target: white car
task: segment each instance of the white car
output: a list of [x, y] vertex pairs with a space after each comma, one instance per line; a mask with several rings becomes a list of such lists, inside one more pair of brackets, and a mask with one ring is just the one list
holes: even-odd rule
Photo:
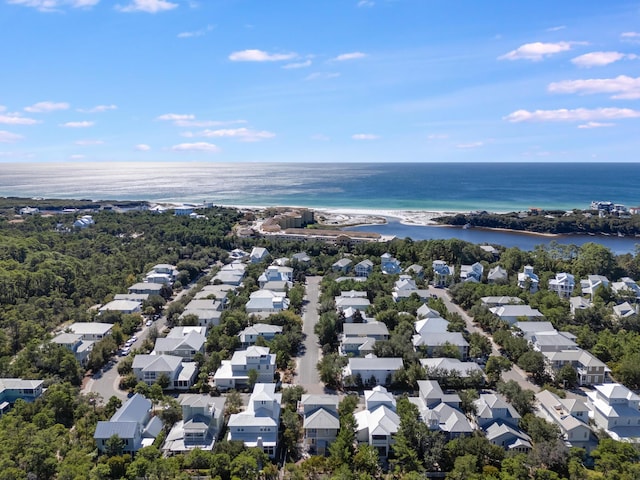
[[147, 320], [145, 324], [147, 326], [145, 327], [150, 327], [153, 323], [153, 321], [151, 320]]
[[127, 346], [120, 350], [120, 356], [127, 356], [130, 352], [130, 347]]

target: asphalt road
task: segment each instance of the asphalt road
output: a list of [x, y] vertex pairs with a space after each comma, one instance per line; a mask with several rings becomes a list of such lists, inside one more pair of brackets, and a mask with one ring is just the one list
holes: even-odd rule
[[297, 370], [294, 383], [303, 386], [308, 393], [313, 394], [319, 394], [324, 393], [324, 386], [320, 381], [316, 366], [321, 356], [321, 350], [319, 345], [317, 336], [314, 332], [314, 327], [319, 318], [318, 312], [319, 300], [319, 287], [322, 277], [318, 276], [314, 276], [306, 278], [306, 290], [305, 303], [303, 307], [303, 332], [305, 336], [304, 345], [304, 349], [301, 356], [297, 357]]
[[[479, 327], [474, 324], [473, 318], [468, 315], [460, 306], [452, 302], [451, 298], [445, 289], [434, 288], [433, 286], [429, 286], [430, 293], [442, 299], [445, 305], [449, 311], [458, 313], [465, 321], [467, 329], [469, 333], [478, 333], [484, 336], [490, 340], [492, 347], [491, 355], [498, 356], [502, 356], [498, 345], [494, 342], [492, 337]], [[503, 381], [515, 380], [523, 389], [529, 389], [539, 393], [540, 388], [529, 380], [527, 374], [521, 369], [514, 364], [512, 369], [502, 374]]]
[[[94, 374], [91, 377], [86, 383], [81, 391], [82, 394], [96, 393], [100, 396], [99, 403], [106, 404], [111, 396], [115, 396], [124, 401], [127, 397], [128, 392], [119, 389], [120, 376], [117, 370], [118, 363], [127, 357], [115, 356], [101, 371]], [[131, 347], [131, 351], [141, 347], [148, 335], [152, 327], [143, 326], [142, 329], [134, 334], [139, 338]], [[164, 315], [153, 323], [160, 333], [164, 328], [167, 320]], [[194, 282], [178, 293], [172, 302], [181, 298], [195, 286]]]

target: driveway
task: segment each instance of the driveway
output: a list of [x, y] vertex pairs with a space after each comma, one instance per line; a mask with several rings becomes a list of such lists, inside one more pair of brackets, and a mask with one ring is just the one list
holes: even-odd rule
[[306, 291], [305, 302], [303, 308], [303, 333], [305, 336], [302, 353], [297, 359], [297, 369], [294, 383], [303, 386], [308, 393], [313, 394], [320, 394], [324, 393], [324, 385], [320, 381], [316, 366], [321, 357], [321, 351], [318, 341], [318, 337], [314, 332], [314, 328], [319, 318], [318, 312], [319, 300], [319, 288], [322, 277], [318, 276], [314, 276], [306, 278]]

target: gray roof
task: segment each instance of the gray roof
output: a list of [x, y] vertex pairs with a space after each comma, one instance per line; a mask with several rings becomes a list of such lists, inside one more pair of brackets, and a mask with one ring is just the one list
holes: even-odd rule
[[113, 328], [113, 324], [108, 323], [94, 322], [76, 322], [66, 328], [74, 333], [81, 335], [103, 335], [109, 332]]
[[351, 371], [356, 370], [379, 370], [383, 371], [390, 370], [397, 370], [403, 367], [403, 362], [402, 358], [388, 358], [366, 357], [364, 358], [349, 358], [349, 367]]
[[123, 439], [135, 438], [138, 427], [138, 423], [134, 421], [99, 421], [96, 426], [94, 437], [96, 439], [107, 439], [115, 435], [116, 435]]
[[320, 429], [340, 429], [340, 422], [337, 415], [322, 408], [321, 408], [304, 418], [303, 428], [307, 429], [311, 428]]
[[343, 326], [343, 332], [346, 337], [362, 336], [379, 335], [390, 335], [387, 326], [382, 322], [369, 322], [367, 323], [345, 323]]
[[152, 407], [152, 402], [140, 394], [135, 394], [117, 410], [111, 418], [110, 421], [117, 422], [130, 422], [128, 421], [137, 422], [142, 421], [147, 413]]
[[140, 369], [144, 371], [169, 372], [173, 372], [178, 369], [182, 362], [182, 358], [178, 356], [168, 355], [152, 355], [140, 354], [135, 356], [132, 367], [134, 369]]

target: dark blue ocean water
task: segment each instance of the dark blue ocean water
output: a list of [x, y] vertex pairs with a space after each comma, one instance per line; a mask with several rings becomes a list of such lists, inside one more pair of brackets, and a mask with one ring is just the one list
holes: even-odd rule
[[[514, 211], [537, 207], [551, 209], [587, 208], [592, 200], [612, 201], [630, 206], [640, 205], [640, 164], [620, 163], [551, 164], [547, 163], [386, 163], [265, 164], [261, 163], [184, 163], [128, 162], [92, 163], [69, 162], [65, 163], [0, 163], [0, 196], [90, 199], [94, 200], [121, 199], [197, 203], [209, 201], [219, 205], [254, 206], [299, 206], [353, 209], [457, 211], [484, 210], [499, 212]], [[460, 238], [478, 243], [493, 243], [530, 249], [537, 244], [551, 241], [542, 237], [510, 233], [412, 226], [391, 222], [387, 225], [361, 228], [404, 238]], [[636, 238], [570, 237], [555, 239], [565, 243], [601, 242], [617, 253], [634, 252]]]
[[621, 164], [453, 163], [374, 163], [327, 164], [171, 163], [138, 162], [86, 163], [0, 163], [0, 196], [12, 196], [105, 199], [142, 199], [160, 201], [193, 202], [212, 201], [217, 204], [266, 206], [273, 205], [412, 210], [468, 210], [512, 211], [535, 207], [564, 209], [588, 207], [592, 200], [608, 200], [629, 205], [640, 205], [640, 164]]

